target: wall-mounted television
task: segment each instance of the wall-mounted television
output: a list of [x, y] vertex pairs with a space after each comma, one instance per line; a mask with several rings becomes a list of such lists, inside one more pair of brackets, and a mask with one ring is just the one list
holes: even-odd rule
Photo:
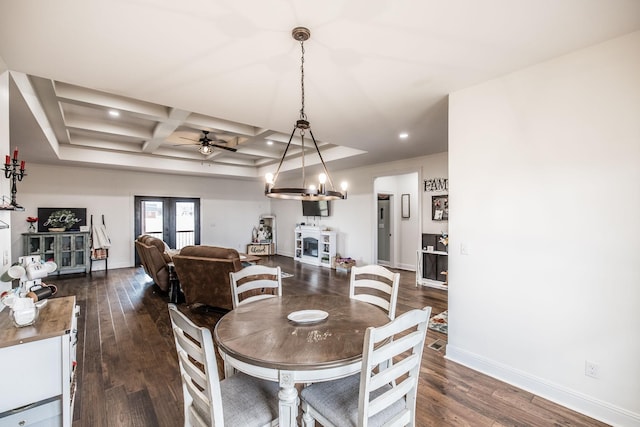
[[302, 200], [303, 215], [307, 216], [326, 217], [330, 215], [330, 205], [329, 201], [310, 201]]

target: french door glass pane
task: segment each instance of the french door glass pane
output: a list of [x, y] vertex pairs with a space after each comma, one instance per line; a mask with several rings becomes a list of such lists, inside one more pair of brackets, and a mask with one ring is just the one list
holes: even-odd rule
[[165, 241], [163, 234], [163, 202], [159, 201], [142, 201], [142, 234], [147, 234], [158, 238]]
[[176, 249], [180, 249], [188, 245], [195, 245], [195, 204], [192, 202], [176, 202], [175, 205], [176, 225], [175, 229], [176, 233]]

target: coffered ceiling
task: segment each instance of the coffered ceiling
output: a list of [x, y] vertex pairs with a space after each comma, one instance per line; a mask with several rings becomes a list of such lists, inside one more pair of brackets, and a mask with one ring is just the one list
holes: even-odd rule
[[[292, 135], [276, 131], [213, 117], [198, 113], [139, 100], [42, 78], [12, 73], [15, 94], [33, 91], [36, 95], [58, 144], [61, 159], [66, 154], [72, 158], [75, 149], [80, 161], [92, 159], [105, 165], [104, 157], [110, 153], [132, 159], [132, 167], [136, 169], [153, 169], [154, 162], [166, 161], [185, 163], [206, 172], [215, 169], [215, 174], [248, 177], [254, 176], [259, 168], [276, 168]], [[310, 165], [319, 157], [307, 132], [304, 143], [296, 132], [287, 155], [293, 164], [300, 164], [303, 151]], [[318, 141], [324, 161], [365, 153], [359, 150]], [[204, 154], [199, 150], [205, 144], [211, 148], [211, 153]]]
[[[421, 156], [447, 150], [447, 94], [469, 86], [640, 29], [640, 2], [636, 0], [446, 0], [324, 0], [223, 1], [117, 0], [102, 2], [24, 0], [0, 2], [0, 59], [11, 72], [10, 101], [11, 146], [18, 146], [28, 162], [50, 163], [261, 179], [265, 172], [274, 172], [300, 111], [300, 45], [290, 35], [294, 26], [307, 26], [312, 36], [305, 44], [305, 110], [326, 162], [331, 170]], [[217, 145], [235, 148], [236, 152], [213, 146], [213, 153], [205, 156], [197, 150], [204, 129]], [[302, 148], [296, 137], [284, 168], [292, 171], [300, 167]], [[317, 159], [307, 139], [305, 163], [317, 163]]]

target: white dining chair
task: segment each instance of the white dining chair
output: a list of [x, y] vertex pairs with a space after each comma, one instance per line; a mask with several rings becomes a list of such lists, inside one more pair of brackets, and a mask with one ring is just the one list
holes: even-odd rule
[[359, 300], [379, 306], [387, 312], [390, 320], [394, 319], [395, 315], [399, 286], [400, 274], [391, 271], [379, 265], [367, 265], [359, 267], [355, 266], [351, 268], [350, 284], [350, 298]]
[[[302, 390], [300, 396], [303, 413], [302, 422], [304, 427], [313, 427], [316, 420], [325, 427], [414, 426], [418, 381], [431, 307], [426, 307], [420, 310], [416, 309], [402, 314], [384, 326], [367, 328], [364, 341], [362, 369], [361, 373], [337, 380], [312, 384]], [[382, 370], [377, 369], [379, 363], [391, 357], [395, 359], [394, 365]]]
[[258, 300], [282, 295], [282, 285], [281, 270], [279, 266], [275, 267], [271, 267], [255, 264], [246, 267], [236, 272], [229, 272], [233, 309], [239, 305]]
[[196, 325], [192, 322], [173, 304], [169, 304], [169, 312], [178, 358], [183, 389], [185, 427], [189, 426], [208, 427], [237, 426], [278, 426], [278, 383], [259, 379], [240, 373], [220, 381], [213, 342], [210, 330]]

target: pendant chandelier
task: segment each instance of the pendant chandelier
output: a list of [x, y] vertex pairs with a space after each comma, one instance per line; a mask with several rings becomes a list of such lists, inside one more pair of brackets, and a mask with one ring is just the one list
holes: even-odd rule
[[[346, 182], [341, 184], [341, 192], [335, 191], [332, 180], [323, 159], [304, 111], [304, 41], [308, 40], [310, 36], [310, 32], [307, 28], [301, 27], [297, 27], [292, 30], [292, 35], [294, 39], [300, 42], [301, 48], [301, 106], [299, 119], [297, 120], [275, 174], [266, 173], [265, 196], [272, 198], [302, 200], [329, 200], [346, 199]], [[280, 170], [290, 146], [296, 131], [300, 136], [302, 152], [301, 160], [302, 164], [302, 183], [300, 188], [278, 188], [276, 185]], [[319, 157], [324, 172], [318, 175], [318, 185], [312, 184], [307, 185], [305, 173], [305, 164], [304, 160], [305, 152], [305, 135], [307, 131]]]

